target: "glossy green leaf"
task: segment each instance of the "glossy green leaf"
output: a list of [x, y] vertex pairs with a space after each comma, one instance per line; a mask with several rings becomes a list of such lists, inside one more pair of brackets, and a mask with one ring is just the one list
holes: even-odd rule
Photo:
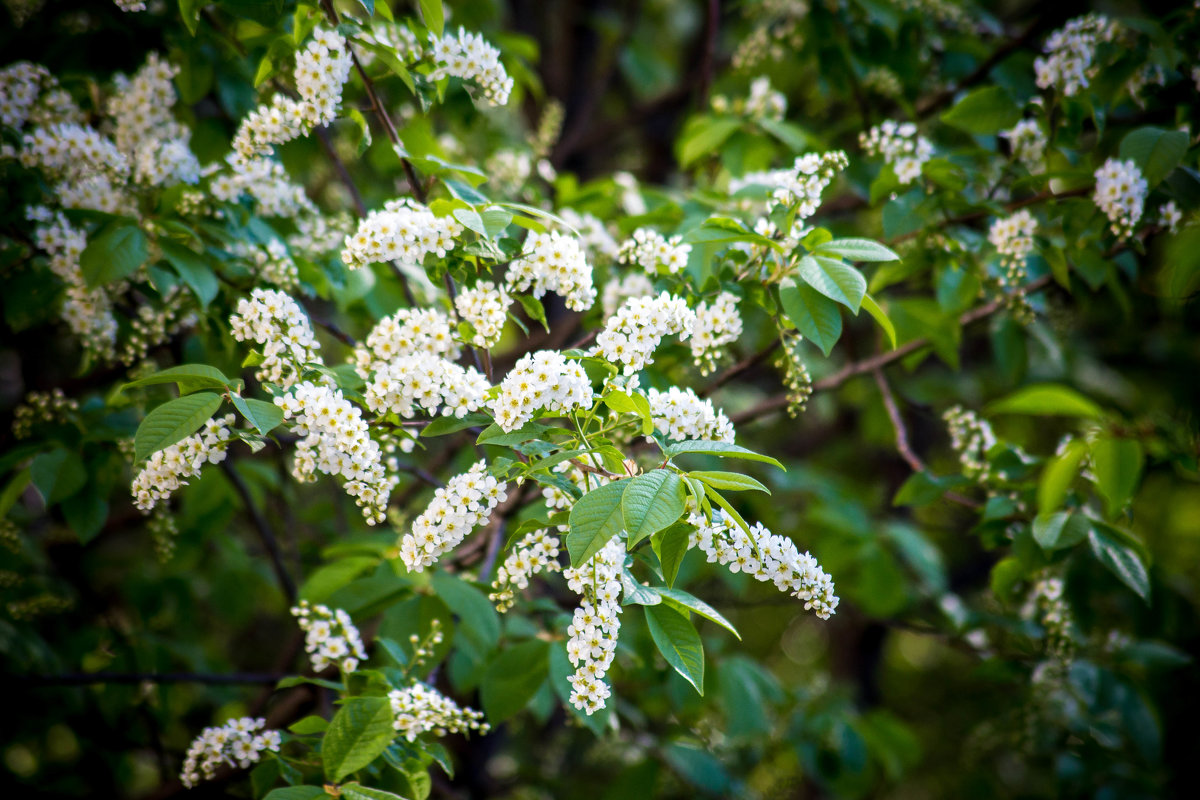
[[679, 522], [664, 529], [652, 535], [651, 540], [652, 547], [659, 560], [665, 581], [668, 587], [673, 587], [682, 561], [689, 548], [690, 536], [695, 527], [685, 522]]
[[1189, 133], [1185, 130], [1171, 130], [1150, 126], [1145, 126], [1131, 131], [1122, 139], [1119, 149], [1119, 158], [1133, 160], [1147, 181], [1148, 187], [1152, 190], [1180, 163], [1186, 154], [1190, 140]]
[[1090, 530], [1090, 522], [1086, 516], [1078, 513], [1074, 514], [1067, 511], [1059, 511], [1051, 514], [1039, 514], [1034, 520], [1032, 526], [1032, 534], [1035, 541], [1047, 552], [1071, 547], [1086, 539]]
[[248, 422], [264, 436], [283, 422], [283, 412], [279, 407], [271, 403], [251, 398], [244, 398], [234, 393], [229, 397], [234, 406]]
[[899, 260], [900, 256], [884, 245], [869, 239], [859, 238], [843, 238], [830, 241], [823, 244], [816, 248], [815, 254], [839, 256], [852, 261], [866, 261], [871, 262], [894, 261]]
[[697, 614], [719, 625], [727, 630], [740, 640], [741, 636], [732, 624], [707, 603], [682, 590], [670, 588], [649, 587], [654, 591], [670, 602]]
[[135, 435], [135, 461], [143, 461], [154, 453], [180, 441], [196, 432], [220, 407], [222, 400], [221, 396], [210, 392], [203, 392], [174, 399], [157, 407], [148, 414], [139, 427]]
[[799, 276], [810, 286], [822, 294], [848, 307], [856, 315], [861, 305], [867, 286], [866, 281], [861, 272], [852, 266], [838, 260], [819, 255], [803, 256], [799, 262]]
[[326, 778], [335, 783], [372, 762], [386, 749], [395, 735], [390, 701], [385, 697], [353, 697], [348, 700], [333, 717], [323, 739], [322, 758]]
[[82, 488], [87, 481], [87, 473], [82, 460], [77, 452], [63, 448], [57, 448], [34, 458], [29, 467], [29, 478], [43, 498], [44, 503], [48, 506], [68, 498]]
[[187, 286], [192, 289], [202, 308], [206, 307], [217, 295], [219, 288], [219, 282], [211, 266], [199, 255], [185, 246], [170, 241], [160, 240], [158, 244], [164, 256]]
[[680, 612], [665, 604], [644, 607], [648, 627], [652, 638], [659, 651], [670, 665], [702, 695], [704, 691], [704, 656], [701, 638], [689, 620]]
[[569, 532], [565, 539], [572, 566], [578, 567], [598, 552], [623, 529], [624, 521], [622, 498], [629, 484], [630, 480], [619, 480], [589, 491], [571, 507], [569, 518]]
[[87, 246], [79, 257], [79, 266], [88, 287], [95, 288], [130, 276], [147, 261], [149, 256], [146, 236], [137, 225], [122, 223], [113, 223], [103, 229], [96, 235], [90, 238]]
[[665, 469], [656, 469], [628, 480], [620, 500], [625, 529], [630, 547], [650, 535], [669, 526], [680, 518], [684, 512], [684, 484], [677, 474]]
[[1061, 505], [1069, 488], [1079, 474], [1079, 466], [1087, 452], [1086, 443], [1073, 439], [1065, 448], [1062, 453], [1046, 464], [1043, 468], [1038, 487], [1038, 506], [1040, 514], [1047, 514], [1057, 510]]
[[202, 389], [228, 389], [236, 383], [228, 378], [217, 368], [204, 364], [185, 364], [159, 371], [149, 376], [122, 385], [120, 391], [147, 386], [174, 383], [178, 385], [181, 395]]
[[840, 310], [835, 302], [806, 284], [797, 284], [789, 277], [780, 282], [780, 301], [787, 316], [797, 328], [801, 334], [820, 348], [824, 355], [828, 356], [843, 331]]
[[889, 342], [893, 350], [897, 347], [897, 334], [894, 326], [887, 314], [869, 294], [863, 296], [862, 304], [862, 308], [866, 310], [883, 330], [887, 336]]
[[440, 38], [443, 34], [445, 17], [444, 13], [442, 0], [419, 0], [422, 19], [431, 33]]
[[1093, 553], [1099, 561], [1140, 597], [1148, 603], [1150, 590], [1148, 571], [1137, 550], [1128, 543], [1128, 535], [1098, 521], [1094, 521], [1088, 539]]
[[663, 452], [672, 459], [682, 455], [695, 454], [713, 455], [721, 457], [755, 461], [771, 464], [786, 471], [783, 465], [775, 458], [758, 453], [738, 445], [729, 442], [705, 440], [684, 440], [686, 441], [668, 443], [663, 448]]
[[770, 490], [759, 481], [749, 476], [737, 473], [718, 471], [692, 471], [688, 473], [691, 477], [696, 478], [711, 486], [718, 489], [738, 491], [760, 491], [770, 494]]
[[1120, 511], [1132, 497], [1139, 483], [1144, 458], [1141, 443], [1132, 439], [1122, 439], [1105, 436], [1091, 443], [1092, 468], [1097, 480], [1097, 487], [1106, 502], [1110, 517]]

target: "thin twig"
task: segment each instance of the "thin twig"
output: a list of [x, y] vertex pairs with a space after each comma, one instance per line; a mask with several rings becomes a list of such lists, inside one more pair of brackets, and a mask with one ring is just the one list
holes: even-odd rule
[[222, 463], [222, 468], [242, 500], [257, 532], [270, 557], [274, 571], [289, 603], [294, 603], [297, 598], [296, 586], [286, 567], [278, 540], [270, 524], [255, 503], [247, 485], [228, 459]]
[[[1063, 199], [1085, 195], [1092, 191], [1093, 187], [1090, 185], [1058, 193], [1046, 191], [1004, 205], [1005, 211], [1013, 211], [1049, 200]], [[979, 209], [959, 216], [947, 218], [936, 225], [938, 229], [955, 225], [963, 224], [985, 218], [993, 212], [988, 209]], [[911, 239], [924, 233], [924, 228], [899, 235], [888, 240], [891, 245]]]
[[947, 105], [964, 89], [972, 86], [986, 78], [988, 74], [996, 65], [1010, 54], [1024, 45], [1034, 34], [1038, 28], [1038, 23], [1033, 23], [1017, 36], [1007, 41], [984, 60], [968, 75], [953, 87], [923, 98], [917, 103], [916, 110], [918, 117], [926, 117]]
[[719, 375], [698, 392], [700, 397], [706, 397], [716, 390], [747, 370], [753, 367], [767, 358], [782, 344], [782, 338], [775, 338], [765, 348], [733, 365]]

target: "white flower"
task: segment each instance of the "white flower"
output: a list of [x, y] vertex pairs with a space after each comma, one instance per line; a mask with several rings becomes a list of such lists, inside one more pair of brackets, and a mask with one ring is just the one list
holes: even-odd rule
[[652, 275], [662, 270], [676, 275], [686, 266], [691, 249], [691, 245], [683, 244], [681, 236], [673, 236], [669, 240], [651, 228], [640, 228], [635, 230], [631, 238], [622, 243], [618, 253], [620, 263], [638, 265]]
[[562, 208], [557, 214], [572, 228], [579, 234], [580, 245], [593, 260], [598, 257], [615, 258], [618, 250], [617, 243], [601, 220], [592, 214], [584, 212], [580, 213], [571, 208]]
[[1094, 203], [1108, 216], [1112, 232], [1121, 239], [1132, 235], [1135, 226], [1141, 217], [1148, 189], [1147, 182], [1133, 161], [1109, 158], [1095, 173]]
[[614, 657], [620, 626], [620, 596], [622, 588], [620, 578], [625, 558], [624, 541], [619, 537], [614, 537], [594, 556], [576, 568], [568, 568], [563, 572], [570, 588], [583, 597], [582, 603], [575, 611], [568, 632], [567, 655], [576, 670], [570, 679], [572, 689], [569, 702], [589, 715], [605, 707], [611, 689], [604, 679]]
[[593, 306], [597, 294], [592, 281], [592, 271], [577, 240], [569, 235], [552, 231], [547, 233], [531, 233], [524, 243], [524, 254], [510, 265], [506, 279], [509, 291], [530, 291], [534, 297], [540, 298], [550, 291], [563, 297], [568, 308], [578, 311], [585, 311]]
[[394, 314], [381, 320], [375, 326], [365, 340], [357, 345], [354, 353], [356, 370], [361, 377], [367, 378], [371, 372], [399, 357], [426, 354], [437, 356], [450, 360], [456, 360], [462, 353], [453, 336], [453, 329], [449, 317], [436, 309], [400, 309]]
[[427, 352], [397, 356], [389, 362], [377, 364], [366, 391], [366, 404], [371, 411], [381, 415], [391, 412], [405, 418], [413, 418], [418, 407], [432, 415], [440, 407], [442, 415], [462, 417], [481, 408], [490, 385], [482, 374]]
[[359, 631], [353, 624], [348, 614], [340, 609], [332, 610], [323, 605], [313, 606], [303, 599], [291, 612], [306, 635], [305, 647], [311, 658], [314, 671], [321, 672], [334, 663], [344, 672], [353, 672], [367, 656]]
[[455, 299], [455, 307], [462, 318], [471, 324], [476, 332], [469, 343], [475, 346], [490, 349], [498, 343], [507, 318], [507, 308], [511, 303], [511, 297], [503, 287], [496, 287], [491, 281], [480, 281], [474, 287], [461, 290]]
[[995, 247], [1001, 256], [1004, 269], [1004, 282], [1011, 286], [1019, 286], [1025, 275], [1025, 266], [1027, 258], [1034, 248], [1033, 236], [1037, 227], [1037, 221], [1028, 210], [1022, 209], [1005, 218], [998, 219], [991, 225], [988, 235], [989, 242]]
[[491, 729], [483, 720], [483, 713], [467, 707], [460, 707], [457, 703], [424, 684], [417, 683], [405, 689], [392, 691], [388, 694], [394, 718], [393, 726], [411, 743], [421, 734], [432, 731], [438, 736], [475, 730], [485, 734]]
[[1171, 200], [1159, 207], [1159, 216], [1162, 225], [1166, 227], [1171, 233], [1175, 233], [1182, 218], [1182, 214], [1174, 200]]
[[278, 752], [282, 742], [279, 731], [267, 731], [255, 734], [265, 726], [265, 719], [242, 718], [228, 721], [224, 726], [205, 728], [189, 747], [180, 777], [182, 784], [187, 788], [194, 788], [200, 781], [214, 779], [219, 767], [226, 765], [245, 768], [259, 761], [264, 751]]
[[734, 194], [748, 186], [763, 186], [773, 189], [771, 202], [789, 206], [798, 206], [797, 223], [817, 213], [823, 191], [830, 185], [837, 174], [848, 166], [848, 159], [844, 151], [832, 151], [824, 153], [811, 153], [798, 157], [790, 168], [749, 173], [730, 181], [729, 194]]
[[932, 157], [933, 149], [928, 139], [919, 135], [915, 123], [899, 123], [893, 120], [887, 120], [859, 136], [860, 144], [869, 155], [881, 155], [888, 164], [892, 166], [901, 185], [908, 185], [920, 177], [923, 165]]
[[696, 319], [693, 328], [690, 344], [695, 364], [701, 368], [701, 373], [707, 375], [714, 370], [718, 359], [727, 352], [727, 346], [740, 338], [743, 330], [742, 320], [737, 310], [738, 296], [723, 291], [711, 305], [703, 301], [695, 310]]
[[440, 40], [431, 34], [432, 57], [437, 67], [429, 76], [430, 80], [436, 81], [447, 75], [458, 77], [478, 87], [486, 101], [492, 105], [506, 105], [514, 83], [500, 61], [500, 52], [477, 34], [470, 33], [461, 28], [457, 35], [447, 31]]
[[204, 464], [216, 464], [224, 461], [232, 435], [231, 427], [236, 420], [232, 413], [222, 417], [208, 420], [201, 431], [154, 453], [133, 481], [131, 489], [137, 508], [144, 513], [149, 513], [158, 502], [167, 500], [176, 489], [188, 483], [187, 478], [198, 477]]
[[635, 297], [643, 297], [653, 294], [654, 288], [653, 283], [644, 272], [631, 272], [620, 278], [612, 278], [606, 283], [602, 296], [601, 305], [606, 318], [611, 317], [625, 300]]
[[263, 362], [259, 365], [256, 375], [260, 381], [269, 381], [287, 389], [301, 379], [304, 364], [319, 361], [319, 346], [306, 315], [292, 298], [280, 291], [267, 289], [254, 289], [249, 299], [242, 298], [238, 303], [236, 312], [230, 319], [232, 336], [239, 341], [253, 341], [262, 347]]
[[593, 393], [590, 381], [580, 365], [555, 351], [538, 351], [524, 355], [502, 381], [499, 394], [493, 400], [490, 408], [498, 426], [506, 432], [516, 430], [533, 418], [537, 412], [543, 410], [564, 415], [593, 404]]
[[597, 337], [594, 353], [615, 364], [623, 364], [625, 375], [632, 375], [653, 361], [653, 355], [664, 335], [679, 334], [681, 339], [686, 339], [691, 333], [695, 324], [696, 316], [683, 299], [663, 292], [659, 296], [632, 298], [625, 302], [606, 323], [605, 328]]
[[467, 472], [449, 479], [445, 487], [437, 489], [430, 505], [413, 523], [412, 530], [403, 537], [400, 544], [400, 555], [409, 571], [420, 571], [435, 563], [440, 556], [452, 549], [473, 529], [488, 519], [493, 509], [507, 498], [505, 485], [487, 473], [486, 463], [481, 460], [472, 466]]
[[710, 400], [700, 398], [689, 388], [672, 387], [664, 392], [651, 388], [647, 393], [654, 426], [665, 438], [672, 441], [701, 440], [734, 442], [735, 432], [731, 422], [723, 412], [714, 408]]
[[383, 211], [373, 211], [360, 222], [354, 234], [346, 237], [342, 254], [343, 262], [353, 270], [373, 263], [391, 261], [420, 266], [427, 254], [433, 253], [440, 258], [455, 247], [454, 239], [462, 234], [463, 228], [452, 216], [437, 217], [426, 207], [408, 198], [386, 202]]
[[1012, 129], [1001, 132], [1000, 136], [1008, 139], [1014, 157], [1022, 163], [1032, 173], [1036, 174], [1045, 170], [1044, 160], [1047, 138], [1037, 121], [1031, 119], [1019, 121]]
[[1120, 26], [1101, 15], [1090, 14], [1070, 20], [1062, 29], [1051, 34], [1044, 47], [1045, 56], [1036, 58], [1034, 64], [1037, 86], [1042, 89], [1057, 87], [1065, 96], [1071, 96], [1088, 87], [1090, 79], [1096, 75], [1098, 71], [1093, 62], [1098, 44], [1115, 40], [1120, 31]]
[[989, 422], [979, 418], [975, 413], [955, 405], [943, 414], [943, 418], [947, 423], [952, 447], [958, 454], [963, 473], [967, 477], [982, 483], [988, 482], [992, 477], [987, 457], [988, 452], [997, 442]]
[[557, 561], [560, 551], [558, 537], [546, 530], [539, 530], [527, 534], [518, 541], [499, 568], [489, 599], [496, 603], [498, 611], [505, 612], [513, 605], [516, 592], [527, 588], [531, 577], [536, 573], [560, 571], [561, 567]]

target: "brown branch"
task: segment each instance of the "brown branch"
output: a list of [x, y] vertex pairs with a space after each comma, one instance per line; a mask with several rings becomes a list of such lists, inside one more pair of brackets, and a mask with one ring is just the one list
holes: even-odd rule
[[782, 338], [775, 338], [769, 345], [752, 355], [733, 365], [719, 375], [698, 392], [699, 397], [706, 397], [716, 390], [736, 377], [769, 357], [782, 343]]
[[257, 532], [270, 557], [274, 571], [289, 603], [294, 603], [297, 598], [296, 586], [286, 567], [278, 540], [271, 526], [255, 503], [247, 485], [228, 459], [222, 463], [222, 468], [242, 500]]

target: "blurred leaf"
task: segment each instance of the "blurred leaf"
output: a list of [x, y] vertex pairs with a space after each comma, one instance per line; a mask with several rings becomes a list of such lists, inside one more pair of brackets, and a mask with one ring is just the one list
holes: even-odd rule
[[533, 640], [518, 644], [503, 651], [492, 661], [481, 684], [481, 702], [489, 720], [494, 727], [522, 710], [533, 697], [546, 679], [549, 668], [549, 642]]
[[1040, 514], [1048, 514], [1057, 510], [1061, 505], [1070, 486], [1078, 476], [1080, 464], [1087, 453], [1087, 447], [1084, 442], [1072, 439], [1061, 453], [1043, 467], [1038, 487], [1038, 508]]
[[1151, 191], [1180, 163], [1187, 151], [1190, 139], [1189, 134], [1186, 130], [1167, 130], [1151, 126], [1146, 126], [1131, 131], [1121, 141], [1119, 151], [1120, 159], [1132, 159], [1141, 171], [1147, 182]]
[[1148, 604], [1150, 588], [1148, 572], [1145, 565], [1136, 550], [1127, 543], [1128, 536], [1114, 528], [1098, 521], [1093, 521], [1092, 528], [1088, 536], [1092, 551], [1099, 561]]
[[114, 222], [89, 239], [87, 246], [79, 257], [79, 267], [88, 288], [96, 288], [130, 276], [147, 261], [149, 256], [146, 236], [137, 225], [120, 222]]
[[942, 122], [973, 134], [992, 134], [1013, 127], [1022, 115], [1020, 110], [1005, 90], [997, 86], [988, 86], [973, 91], [962, 98], [951, 108], [941, 115]]
[[1092, 401], [1078, 392], [1066, 386], [1046, 383], [1024, 387], [1001, 399], [994, 401], [987, 406], [986, 411], [988, 415], [1004, 414], [1059, 415], [1096, 418], [1102, 416], [1103, 410]]

